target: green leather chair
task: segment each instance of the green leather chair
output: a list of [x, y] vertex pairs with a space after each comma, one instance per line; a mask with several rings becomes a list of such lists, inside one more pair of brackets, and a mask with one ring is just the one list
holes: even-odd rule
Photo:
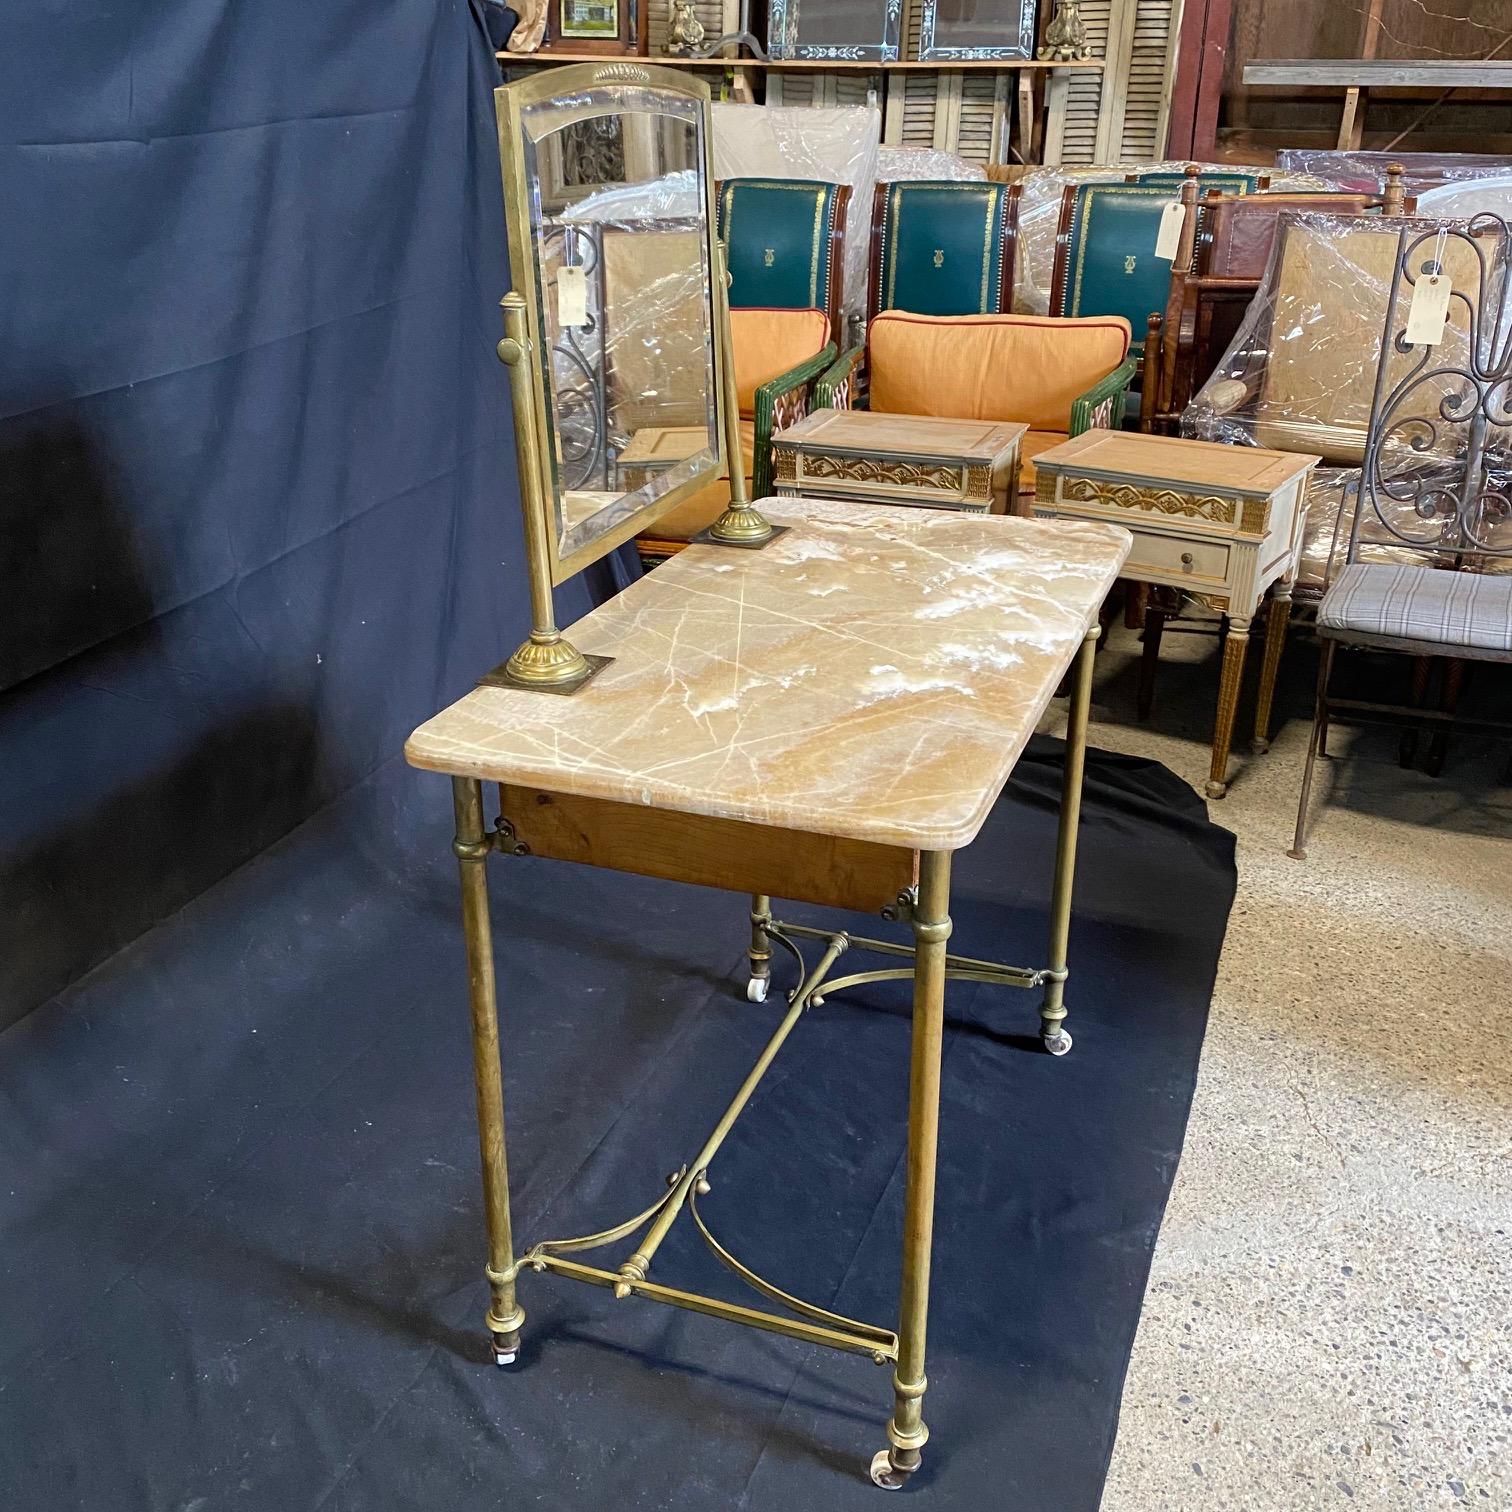
[[832, 334], [839, 340], [842, 304], [844, 231], [850, 187], [818, 181], [731, 177], [717, 187], [718, 232], [726, 246], [730, 275], [729, 304], [739, 308], [820, 308], [830, 317]]
[[[1259, 192], [1270, 184], [1270, 176], [1256, 173], [1204, 171], [1196, 175], [1201, 196], [1212, 190], [1235, 195]], [[1179, 189], [1186, 176], [1183, 172], [1161, 171], [1131, 174], [1128, 181], [1140, 184]]]
[[1167, 310], [1173, 261], [1154, 255], [1161, 218], [1182, 178], [1178, 177], [1172, 183], [1085, 183], [1066, 186], [1063, 196], [1051, 290], [1050, 315], [1067, 317], [1118, 315], [1128, 320], [1133, 332], [1133, 354], [1142, 358], [1150, 314]]
[[868, 319], [884, 310], [899, 309], [918, 314], [949, 316], [1001, 313], [1011, 309], [1017, 228], [1018, 186], [985, 181], [895, 181], [878, 184], [873, 207], [871, 280]]

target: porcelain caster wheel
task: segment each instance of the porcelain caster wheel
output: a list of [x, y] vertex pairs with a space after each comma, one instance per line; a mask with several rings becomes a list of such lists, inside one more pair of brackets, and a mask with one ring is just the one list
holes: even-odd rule
[[747, 1000], [754, 1003], [761, 1003], [767, 999], [770, 983], [770, 977], [762, 977], [752, 976], [748, 981], [746, 991]]
[[1063, 1030], [1054, 1033], [1041, 1036], [1046, 1050], [1053, 1056], [1063, 1056], [1069, 1052], [1074, 1042], [1070, 1033]]
[[495, 1335], [491, 1338], [495, 1366], [505, 1370], [516, 1362], [518, 1350], [518, 1335], [510, 1337]]
[[870, 1480], [877, 1486], [883, 1489], [894, 1491], [902, 1489], [910, 1472], [900, 1471], [892, 1464], [890, 1450], [882, 1449], [875, 1454], [869, 1468]]

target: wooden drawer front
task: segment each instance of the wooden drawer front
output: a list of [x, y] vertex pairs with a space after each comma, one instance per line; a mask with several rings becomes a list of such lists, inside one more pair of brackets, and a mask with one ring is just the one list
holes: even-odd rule
[[1189, 578], [1207, 585], [1220, 584], [1228, 578], [1230, 548], [1224, 544], [1135, 531], [1133, 547], [1124, 570], [1125, 575], [1138, 578], [1147, 572], [1165, 581], [1176, 583]]
[[989, 513], [994, 501], [992, 468], [977, 463], [826, 454], [821, 452], [797, 453], [778, 447], [774, 454], [774, 469], [778, 494], [805, 495], [899, 505], [917, 505], [975, 513]]

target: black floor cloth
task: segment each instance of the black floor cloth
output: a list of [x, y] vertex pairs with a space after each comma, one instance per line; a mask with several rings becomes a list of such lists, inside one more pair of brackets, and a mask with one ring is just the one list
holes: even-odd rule
[[[481, 1324], [486, 1294], [463, 961], [445, 782], [392, 764], [0, 1038], [0, 1505], [29, 1512], [563, 1508], [876, 1508], [864, 1471], [890, 1409], [889, 1373], [868, 1363], [549, 1277], [525, 1277], [526, 1347], [510, 1373], [489, 1365]], [[1181, 1147], [1211, 988], [1235, 880], [1231, 842], [1188, 788], [1157, 764], [1095, 752], [1090, 758], [1069, 999], [1076, 1050], [1059, 1061], [1037, 1051], [1034, 994], [955, 983], [949, 993], [924, 1467], [908, 1492], [923, 1506], [1069, 1512], [1097, 1507], [1153, 1243]], [[705, 1135], [782, 1010], [744, 1002], [744, 903], [739, 897], [528, 860], [493, 866], [516, 1231], [525, 1240], [590, 1231], [648, 1204]], [[891, 984], [834, 998], [805, 1018], [719, 1157], [704, 1213], [724, 1244], [779, 1285], [852, 1315], [890, 1324], [897, 1280], [908, 1057], [907, 987]], [[1040, 962], [1061, 747], [1036, 741], [978, 843], [958, 859], [953, 911], [959, 951]], [[661, 1281], [754, 1301], [681, 1224], [656, 1260]], [[788, 910], [877, 932], [888, 927], [831, 912]]]

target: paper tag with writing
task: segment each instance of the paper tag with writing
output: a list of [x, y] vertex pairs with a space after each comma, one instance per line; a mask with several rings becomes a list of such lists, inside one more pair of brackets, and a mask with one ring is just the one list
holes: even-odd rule
[[1185, 218], [1185, 206], [1179, 201], [1172, 201], [1164, 206], [1159, 226], [1155, 249], [1155, 256], [1172, 262], [1178, 251]]
[[588, 324], [587, 303], [588, 294], [586, 270], [582, 267], [569, 265], [561, 267], [557, 276], [557, 310], [558, 322], [561, 327], [578, 327]]
[[1452, 280], [1443, 273], [1419, 278], [1414, 286], [1404, 333], [1404, 340], [1411, 345], [1435, 346], [1442, 340], [1447, 319]]

